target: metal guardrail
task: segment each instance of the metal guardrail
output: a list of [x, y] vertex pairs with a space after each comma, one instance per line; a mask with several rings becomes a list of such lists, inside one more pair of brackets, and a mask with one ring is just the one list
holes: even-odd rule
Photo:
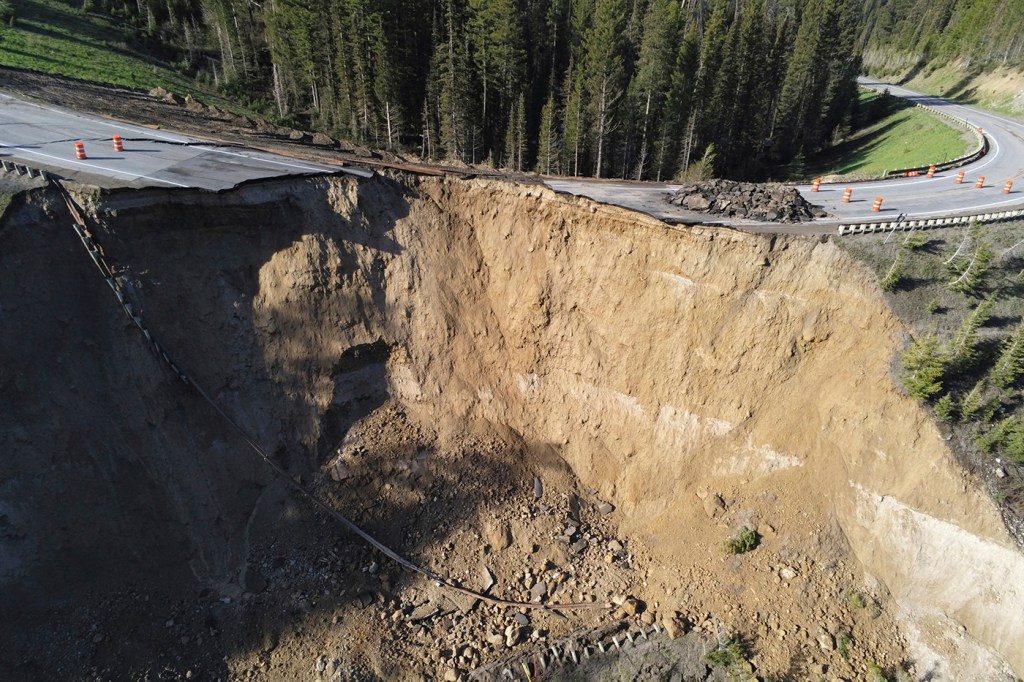
[[26, 175], [29, 177], [39, 177], [45, 181], [49, 179], [49, 174], [45, 171], [18, 163], [5, 160], [0, 160], [0, 171], [7, 173], [16, 173], [19, 175]]
[[866, 234], [891, 231], [907, 231], [915, 229], [929, 229], [966, 224], [973, 222], [988, 223], [1024, 218], [1024, 209], [1016, 209], [1007, 211], [941, 218], [878, 222], [847, 224], [840, 224], [837, 231], [840, 236], [855, 234]]

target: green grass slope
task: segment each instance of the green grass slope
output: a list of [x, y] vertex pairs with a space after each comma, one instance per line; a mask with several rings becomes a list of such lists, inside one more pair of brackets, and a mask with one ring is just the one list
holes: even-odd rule
[[85, 13], [65, 3], [54, 0], [18, 0], [14, 5], [15, 21], [0, 24], [0, 66], [10, 67], [66, 76], [83, 80], [144, 90], [160, 87], [179, 94], [190, 93], [200, 99], [220, 99], [213, 93], [198, 86], [194, 80], [160, 61], [158, 57], [135, 42], [132, 29], [105, 17]]
[[928, 111], [878, 93], [865, 91], [861, 93], [860, 107], [866, 113], [864, 125], [827, 153], [810, 161], [802, 175], [809, 177], [839, 175], [851, 180], [880, 177], [888, 170], [940, 163], [967, 153], [971, 140], [966, 130], [951, 125]]

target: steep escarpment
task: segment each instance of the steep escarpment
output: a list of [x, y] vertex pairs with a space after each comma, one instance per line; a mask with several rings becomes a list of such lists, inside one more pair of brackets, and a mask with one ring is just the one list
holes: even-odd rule
[[[711, 634], [728, 630], [757, 640], [752, 662], [760, 674], [835, 674], [853, 679], [874, 662], [893, 667], [908, 658], [949, 679], [978, 670], [993, 680], [1022, 668], [1019, 580], [1024, 564], [987, 497], [956, 465], [927, 415], [894, 388], [889, 364], [904, 335], [867, 272], [827, 241], [767, 237], [722, 230], [670, 228], [659, 221], [536, 188], [484, 181], [319, 178], [252, 185], [221, 195], [170, 192], [76, 193], [116, 274], [162, 346], [278, 463], [404, 552], [471, 583], [486, 564], [498, 592], [525, 599], [598, 600], [636, 592], [660, 623], [675, 619]], [[320, 660], [359, 661], [359, 669], [333, 668], [342, 679], [457, 674], [535, 644], [616, 616], [594, 612], [565, 623], [537, 614], [526, 626], [488, 608], [429, 611], [431, 587], [403, 578], [317, 522], [207, 405], [155, 358], [85, 254], [55, 196], [39, 192], [4, 224], [0, 304], [6, 326], [19, 332], [2, 339], [2, 587], [24, 613], [47, 611], [130, 581], [138, 595], [160, 585], [200, 586], [193, 616], [157, 614], [149, 646], [160, 651], [160, 629], [194, 616], [200, 630], [181, 633], [196, 650], [218, 645], [227, 662], [216, 674], [300, 676]], [[747, 556], [729, 557], [720, 543], [740, 525], [758, 529], [763, 544]], [[86, 639], [85, 669], [115, 670], [102, 632]], [[292, 630], [282, 631], [260, 600], [277, 593]], [[13, 637], [22, 674], [38, 659], [30, 641]], [[879, 618], [871, 618], [855, 595], [872, 595]], [[558, 525], [563, 506], [574, 525]], [[891, 628], [901, 622], [906, 648]]]

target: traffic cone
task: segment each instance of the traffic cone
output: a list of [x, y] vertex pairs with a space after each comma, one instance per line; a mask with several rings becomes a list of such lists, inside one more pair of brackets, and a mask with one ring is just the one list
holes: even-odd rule
[[1005, 184], [1002, 193], [1007, 194], [1011, 193], [1013, 182], [1012, 180], [1008, 180]]
[[872, 207], [872, 211], [877, 212], [881, 210], [881, 206], [883, 201], [883, 197], [876, 197]]
[[957, 175], [956, 180], [956, 184], [963, 184], [964, 179], [966, 174], [965, 171], [960, 171]]
[[88, 159], [87, 158], [83, 142], [78, 141], [74, 143], [75, 147], [76, 158], [80, 160]]
[[842, 202], [845, 203], [850, 203], [853, 191], [852, 188], [846, 188], [843, 195]]
[[810, 188], [812, 192], [818, 192], [821, 181], [820, 177], [813, 180]]
[[979, 176], [976, 182], [975, 187], [978, 188], [983, 188], [985, 179], [985, 176]]
[[124, 150], [123, 146], [122, 139], [119, 135], [113, 135], [112, 137], [114, 152], [123, 152]]
[[930, 166], [927, 173], [927, 177], [929, 178], [933, 178], [936, 170], [936, 166], [932, 165], [933, 166]]

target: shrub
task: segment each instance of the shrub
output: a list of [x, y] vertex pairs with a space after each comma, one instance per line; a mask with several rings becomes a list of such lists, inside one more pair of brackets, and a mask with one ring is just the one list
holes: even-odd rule
[[914, 342], [901, 356], [905, 371], [900, 375], [900, 380], [910, 395], [920, 400], [928, 400], [943, 389], [941, 380], [945, 370], [947, 358], [937, 337], [931, 334], [922, 337]]
[[846, 632], [842, 632], [837, 639], [837, 651], [844, 660], [849, 660], [850, 648], [853, 644], [852, 636]]
[[980, 449], [987, 451], [999, 450], [1012, 464], [1024, 465], [1024, 420], [1017, 417], [1008, 417], [977, 439], [977, 444]]
[[864, 595], [860, 592], [856, 590], [851, 590], [847, 592], [847, 604], [854, 609], [862, 609], [867, 606], [868, 602]]
[[756, 531], [744, 526], [732, 537], [726, 540], [724, 544], [725, 549], [728, 553], [735, 554], [740, 554], [748, 552], [756, 548], [759, 544], [760, 538]]
[[966, 422], [971, 420], [975, 417], [982, 406], [982, 399], [985, 386], [984, 379], [980, 379], [974, 386], [962, 399], [959, 409], [961, 420]]
[[880, 281], [880, 286], [885, 292], [890, 292], [895, 290], [902, 280], [903, 253], [899, 253], [890, 267], [887, 273]]
[[935, 403], [935, 414], [937, 419], [943, 423], [948, 423], [952, 421], [954, 416], [954, 405], [951, 394], [947, 393]]
[[739, 639], [735, 638], [724, 645], [721, 645], [716, 649], [705, 654], [704, 660], [709, 666], [729, 669], [737, 666], [745, 660], [746, 654], [742, 643]]
[[902, 243], [902, 247], [910, 251], [914, 251], [922, 248], [928, 244], [929, 240], [925, 233], [919, 231], [915, 231], [910, 233]]

